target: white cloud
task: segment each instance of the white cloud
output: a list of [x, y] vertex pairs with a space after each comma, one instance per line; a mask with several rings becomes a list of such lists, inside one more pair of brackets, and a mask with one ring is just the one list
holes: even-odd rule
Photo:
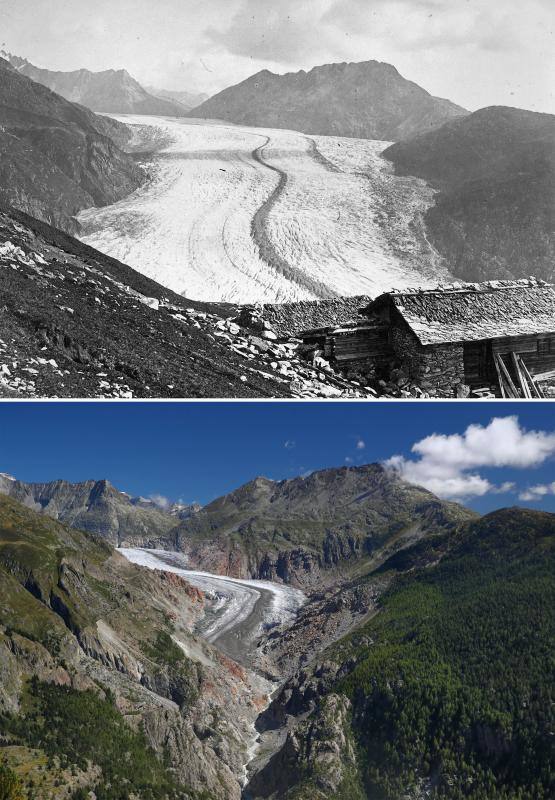
[[292, 449], [296, 447], [296, 442], [293, 440], [286, 440], [284, 443], [284, 448], [287, 449]]
[[496, 494], [505, 494], [514, 492], [516, 488], [516, 484], [511, 481], [507, 481], [496, 487], [492, 491]]
[[519, 494], [519, 499], [526, 502], [539, 501], [548, 495], [555, 495], [555, 482], [548, 484], [540, 484], [529, 487]]
[[386, 460], [385, 465], [397, 471], [409, 482], [423, 486], [441, 497], [456, 499], [481, 496], [492, 492], [503, 493], [514, 489], [508, 481], [498, 487], [475, 470], [484, 467], [497, 467], [529, 468], [538, 466], [555, 453], [555, 434], [542, 431], [528, 431], [521, 427], [516, 416], [495, 418], [486, 426], [470, 425], [463, 434], [444, 435], [435, 433], [415, 443], [411, 449], [418, 457], [410, 460], [398, 455]]
[[356, 446], [357, 449], [360, 450], [364, 450], [366, 446], [366, 445], [365, 441], [359, 438], [357, 441]]
[[354, 459], [352, 457], [348, 456], [346, 457], [345, 458], [345, 463], [348, 464], [352, 464], [354, 463]]
[[153, 494], [149, 495], [148, 499], [158, 506], [163, 509], [167, 508], [171, 505], [171, 501], [166, 497], [160, 494]]

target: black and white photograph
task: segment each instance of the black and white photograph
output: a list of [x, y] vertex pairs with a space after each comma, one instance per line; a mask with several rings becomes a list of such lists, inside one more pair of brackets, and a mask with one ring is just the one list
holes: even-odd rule
[[0, 393], [13, 398], [538, 398], [555, 396], [555, 105], [554, 10], [551, 0], [313, 0], [161, 0], [72, 0], [3, 0], [0, 9]]

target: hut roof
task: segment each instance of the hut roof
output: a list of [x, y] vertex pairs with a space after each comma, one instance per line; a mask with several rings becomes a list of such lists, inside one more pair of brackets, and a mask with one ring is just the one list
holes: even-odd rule
[[386, 303], [392, 303], [423, 345], [462, 342], [515, 336], [545, 334], [555, 332], [555, 286], [532, 278], [515, 281], [491, 281], [484, 283], [464, 284], [460, 283], [435, 289], [394, 291], [381, 295], [361, 311], [366, 314], [376, 311]]

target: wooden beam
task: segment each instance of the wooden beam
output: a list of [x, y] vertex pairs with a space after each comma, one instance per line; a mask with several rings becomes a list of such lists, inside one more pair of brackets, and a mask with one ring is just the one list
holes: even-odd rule
[[537, 378], [535, 379], [532, 377], [524, 361], [520, 355], [519, 357], [520, 364], [525, 374], [528, 378], [530, 382], [536, 397], [540, 399], [544, 399], [545, 395], [540, 387], [537, 382]]
[[514, 352], [511, 353], [513, 363], [518, 380], [523, 393], [523, 397], [531, 399], [532, 395], [525, 376], [519, 365], [519, 360], [518, 355]]
[[510, 396], [515, 398], [519, 398], [518, 390], [516, 388], [513, 382], [506, 366], [500, 354], [496, 354], [496, 357], [498, 360], [501, 371], [506, 381], [508, 387], [510, 391]]
[[498, 378], [499, 385], [502, 398], [506, 398], [506, 394], [501, 373], [497, 360], [497, 354], [494, 354], [494, 362]]

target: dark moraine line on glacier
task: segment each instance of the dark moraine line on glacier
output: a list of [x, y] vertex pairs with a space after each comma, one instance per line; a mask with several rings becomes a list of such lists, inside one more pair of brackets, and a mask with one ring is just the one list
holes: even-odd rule
[[306, 138], [310, 145], [310, 154], [316, 162], [323, 166], [327, 171], [337, 173], [344, 173], [344, 171], [325, 156], [323, 154], [319, 149], [314, 139], [307, 137]]
[[200, 623], [197, 632], [233, 659], [252, 668], [251, 650], [255, 647], [257, 638], [264, 630], [293, 620], [298, 610], [305, 603], [306, 597], [300, 590], [267, 581], [237, 579], [187, 568], [183, 553], [135, 548], [120, 548], [120, 552], [133, 563], [152, 569], [164, 570], [176, 573], [214, 598], [213, 608]]
[[251, 235], [259, 249], [261, 258], [271, 267], [281, 274], [288, 280], [294, 282], [313, 293], [317, 298], [326, 298], [337, 297], [339, 294], [322, 282], [314, 280], [304, 272], [290, 264], [277, 253], [266, 232], [268, 216], [278, 201], [286, 186], [288, 179], [287, 173], [275, 166], [266, 162], [263, 156], [263, 151], [270, 141], [270, 137], [265, 137], [266, 141], [252, 152], [252, 158], [262, 166], [278, 174], [279, 178], [278, 184], [254, 215], [251, 224]]

